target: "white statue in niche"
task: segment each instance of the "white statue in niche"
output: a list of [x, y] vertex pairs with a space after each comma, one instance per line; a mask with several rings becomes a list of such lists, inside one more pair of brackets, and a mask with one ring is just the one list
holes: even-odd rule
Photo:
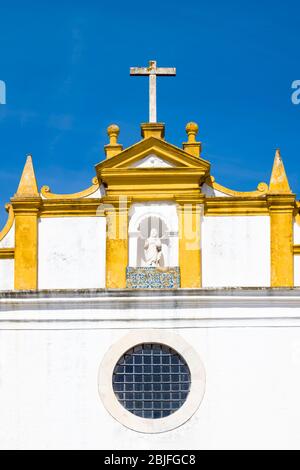
[[158, 267], [160, 266], [160, 262], [162, 255], [162, 244], [160, 239], [158, 235], [158, 231], [154, 228], [152, 228], [150, 233], [150, 237], [146, 240], [144, 246], [145, 266], [148, 267]]

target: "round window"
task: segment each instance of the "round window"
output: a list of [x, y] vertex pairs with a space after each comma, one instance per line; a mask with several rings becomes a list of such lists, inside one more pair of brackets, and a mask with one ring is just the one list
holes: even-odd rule
[[99, 369], [98, 384], [100, 397], [107, 411], [120, 423], [128, 428], [138, 432], [149, 433], [155, 433], [166, 432], [177, 428], [190, 419], [197, 410], [204, 396], [205, 390], [205, 370], [200, 357], [190, 344], [179, 335], [170, 330], [148, 329], [139, 329], [132, 331], [120, 339], [111, 346], [104, 356]]
[[128, 351], [120, 358], [113, 371], [113, 388], [117, 398], [123, 407], [135, 415], [143, 418], [154, 419], [167, 417], [179, 409], [183, 405], [187, 398], [190, 390], [191, 382], [191, 374], [188, 366], [184, 359], [173, 349], [163, 344], [149, 343], [145, 343], [134, 347]]

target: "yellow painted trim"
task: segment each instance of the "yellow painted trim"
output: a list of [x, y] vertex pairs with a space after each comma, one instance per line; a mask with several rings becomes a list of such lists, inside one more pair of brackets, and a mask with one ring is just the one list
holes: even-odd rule
[[75, 193], [71, 194], [56, 194], [52, 193], [50, 188], [48, 187], [50, 186], [43, 186], [41, 189], [41, 194], [43, 198], [48, 199], [64, 199], [62, 200], [69, 199], [78, 199], [85, 198], [92, 195], [93, 194], [98, 190], [100, 186], [97, 177], [95, 177], [92, 182], [93, 182], [92, 186], [80, 192]]
[[206, 179], [205, 183], [212, 188], [225, 194], [229, 196], [236, 197], [257, 197], [262, 196], [267, 194], [269, 189], [267, 183], [263, 182], [259, 183], [257, 187], [257, 190], [246, 192], [244, 192], [233, 190], [221, 185], [215, 181], [214, 177], [210, 176], [210, 177]]
[[41, 201], [40, 197], [16, 197], [11, 200], [15, 215], [15, 267], [14, 286], [16, 290], [36, 290], [38, 287], [38, 218]]
[[234, 197], [229, 198], [219, 197], [212, 198], [206, 198], [204, 205], [204, 212], [205, 216], [267, 216], [269, 212], [268, 206], [266, 198], [250, 197], [246, 198]]
[[128, 206], [122, 210], [118, 208], [111, 210], [108, 209], [106, 213], [107, 217], [106, 256], [106, 288], [120, 288], [122, 289], [126, 288], [126, 269], [128, 265]]
[[186, 204], [178, 204], [179, 234], [179, 260], [181, 283], [181, 288], [200, 288], [202, 285], [202, 268], [201, 245], [201, 204]]
[[178, 167], [185, 168], [202, 168], [207, 174], [210, 168], [210, 163], [203, 159], [192, 156], [181, 149], [163, 140], [152, 137], [143, 140], [126, 149], [114, 157], [110, 159], [105, 160], [97, 165], [96, 164], [96, 169], [98, 177], [104, 169], [112, 168], [119, 169], [127, 169], [136, 162], [150, 154], [153, 153], [162, 158], [174, 164]]
[[104, 211], [101, 207], [102, 199], [87, 198], [85, 199], [77, 200], [73, 202], [69, 199], [60, 199], [42, 200], [40, 207], [39, 217], [43, 218], [68, 217], [86, 217], [105, 216]]
[[300, 245], [294, 245], [293, 249], [294, 253], [294, 255], [300, 255]]
[[6, 224], [0, 233], [0, 241], [2, 241], [6, 236], [8, 234], [12, 227], [15, 219], [13, 208], [11, 204], [7, 204], [5, 207], [8, 212], [8, 218]]
[[15, 249], [13, 248], [0, 248], [0, 260], [3, 259], [14, 259], [15, 253]]
[[270, 214], [271, 240], [271, 287], [294, 287], [294, 268], [293, 225], [294, 221], [293, 216], [295, 205], [295, 195], [291, 194], [269, 194], [267, 197]]

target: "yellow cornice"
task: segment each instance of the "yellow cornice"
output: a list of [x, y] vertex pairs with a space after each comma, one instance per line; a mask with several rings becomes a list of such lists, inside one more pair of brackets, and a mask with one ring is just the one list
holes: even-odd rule
[[133, 185], [136, 187], [143, 187], [146, 185], [151, 185], [152, 187], [169, 184], [179, 187], [184, 185], [189, 182], [199, 185], [202, 179], [205, 175], [205, 172], [199, 168], [175, 168], [140, 168], [114, 169], [116, 168], [108, 169], [104, 169], [101, 172], [101, 180], [109, 185], [111, 184], [119, 186]]
[[201, 168], [140, 168], [120, 169], [113, 168], [102, 170], [101, 175], [102, 180], [106, 185], [106, 193], [108, 197], [126, 197], [141, 201], [160, 200], [173, 200], [177, 197], [192, 193], [194, 198], [199, 198], [201, 194], [200, 189], [200, 184], [205, 174]]
[[13, 248], [0, 248], [0, 259], [14, 259], [15, 253], [15, 249]]
[[268, 193], [269, 188], [267, 184], [268, 183], [263, 182], [259, 183], [257, 187], [257, 190], [246, 192], [244, 192], [233, 190], [221, 185], [214, 180], [216, 179], [212, 176], [209, 176], [205, 181], [206, 184], [212, 188], [225, 194], [229, 196], [236, 197], [242, 197], [240, 198], [249, 197], [256, 197], [263, 196]]
[[39, 197], [20, 197], [16, 196], [10, 200], [14, 211], [15, 216], [18, 215], [34, 214], [38, 214], [40, 210], [42, 199]]
[[300, 245], [294, 245], [293, 249], [294, 255], [300, 255]]
[[52, 193], [50, 188], [48, 187], [50, 186], [43, 186], [41, 189], [41, 195], [46, 199], [63, 199], [61, 200], [70, 199], [79, 199], [84, 198], [90, 196], [96, 192], [99, 188], [100, 186], [97, 177], [95, 177], [92, 181], [93, 185], [88, 188], [80, 192], [75, 193], [71, 194], [56, 194]]
[[276, 194], [271, 194], [271, 193], [267, 195], [267, 201], [270, 213], [271, 212], [294, 212], [295, 206], [295, 194], [288, 193]]
[[238, 197], [225, 198], [223, 197], [217, 197], [213, 198], [206, 198], [204, 206], [205, 216], [247, 216], [268, 215], [268, 207], [267, 202], [265, 198], [253, 197], [244, 198]]
[[5, 207], [8, 212], [8, 218], [6, 223], [4, 227], [0, 233], [0, 241], [2, 241], [12, 228], [14, 221], [15, 218], [13, 208], [11, 204], [7, 204]]
[[76, 200], [76, 202], [70, 201], [70, 199], [59, 199], [43, 200], [40, 207], [40, 218], [53, 217], [86, 217], [105, 216], [104, 211], [101, 207], [102, 199], [94, 198], [88, 198], [86, 199]]

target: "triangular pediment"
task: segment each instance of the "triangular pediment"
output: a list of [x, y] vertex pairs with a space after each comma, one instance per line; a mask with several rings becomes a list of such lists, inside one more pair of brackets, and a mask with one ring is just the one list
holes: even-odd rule
[[[105, 169], [118, 169], [122, 170], [127, 169], [133, 169], [137, 170], [139, 168], [143, 170], [160, 167], [159, 165], [153, 167], [150, 163], [151, 159], [154, 155], [156, 162], [161, 163], [161, 168], [193, 168], [203, 169], [202, 170], [208, 173], [210, 166], [209, 162], [199, 158], [190, 155], [181, 149], [160, 139], [153, 137], [149, 137], [124, 150], [117, 155], [100, 163], [96, 167], [97, 171], [101, 171]], [[147, 159], [149, 159], [147, 165]]]
[[106, 187], [106, 202], [111, 203], [121, 197], [128, 197], [132, 200], [170, 200], [188, 198], [188, 201], [192, 198], [197, 199], [201, 193], [200, 186], [209, 175], [210, 169], [209, 162], [189, 154], [183, 150], [160, 139], [152, 136], [145, 139], [98, 164], [96, 168], [98, 180]]

